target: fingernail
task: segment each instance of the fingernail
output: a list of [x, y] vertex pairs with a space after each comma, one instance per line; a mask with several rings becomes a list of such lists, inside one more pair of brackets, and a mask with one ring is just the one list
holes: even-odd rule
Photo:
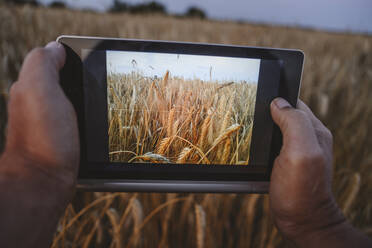
[[57, 49], [61, 48], [61, 44], [55, 41], [51, 41], [53, 42], [50, 42], [44, 47], [49, 48], [57, 48]]
[[45, 47], [46, 49], [50, 50], [52, 54], [54, 54], [55, 59], [57, 60], [57, 65], [60, 67], [58, 68], [62, 67], [65, 62], [66, 55], [64, 49], [63, 45], [61, 43], [54, 41], [53, 42], [49, 42]]
[[279, 109], [290, 108], [291, 108], [291, 106], [285, 99], [281, 98], [276, 98], [275, 100], [274, 98], [274, 103]]

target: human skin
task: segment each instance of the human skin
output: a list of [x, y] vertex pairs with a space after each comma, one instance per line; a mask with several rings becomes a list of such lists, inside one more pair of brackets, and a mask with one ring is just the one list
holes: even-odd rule
[[[52, 42], [45, 48], [37, 48], [27, 55], [16, 83], [12, 85], [8, 107], [9, 117], [6, 148], [0, 160], [0, 247], [48, 247], [51, 243], [59, 219], [74, 193], [79, 163], [79, 142], [76, 115], [72, 106], [64, 94], [59, 84], [59, 71], [65, 60], [65, 50], [60, 44]], [[284, 99], [276, 99], [271, 105], [272, 116], [283, 132], [283, 147], [273, 167], [269, 196], [272, 215], [279, 230], [288, 240], [299, 247], [372, 247], [371, 241], [346, 222], [334, 199], [331, 189], [332, 167], [332, 135], [300, 100], [298, 109], [292, 108]]]
[[79, 163], [79, 142], [76, 116], [73, 107], [64, 94], [59, 84], [59, 69], [63, 66], [65, 59], [65, 51], [61, 44], [53, 42], [43, 48], [37, 48], [30, 52], [25, 59], [17, 81], [11, 86], [8, 108], [9, 120], [5, 150], [0, 160], [0, 247], [49, 247], [59, 219], [73, 196]]
[[290, 242], [299, 247], [372, 247], [371, 241], [348, 223], [338, 206], [334, 198], [331, 185], [332, 181], [333, 140], [331, 132], [319, 121], [307, 106], [299, 99], [297, 108], [293, 108], [288, 102], [278, 97], [271, 104], [271, 111], [274, 122], [279, 126], [283, 135], [283, 144], [280, 154], [275, 160], [272, 172], [269, 194], [271, 213], [279, 230]]

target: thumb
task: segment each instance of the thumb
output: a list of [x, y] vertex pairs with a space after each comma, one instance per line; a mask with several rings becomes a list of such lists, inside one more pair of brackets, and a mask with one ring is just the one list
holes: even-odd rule
[[55, 59], [56, 64], [58, 69], [62, 68], [63, 64], [64, 65], [66, 57], [66, 53], [64, 48], [62, 44], [55, 41], [51, 41], [53, 42], [49, 42], [45, 47], [45, 49], [49, 50], [53, 59]]
[[283, 135], [283, 149], [299, 154], [298, 151], [301, 151], [300, 155], [312, 151], [318, 146], [318, 142], [316, 136], [314, 128], [309, 117], [306, 112], [292, 107], [285, 99], [281, 98], [275, 98], [270, 105], [272, 117], [274, 121], [279, 127]]
[[46, 47], [42, 48], [36, 48], [31, 51], [26, 57], [22, 66], [19, 76], [18, 81], [28, 83], [34, 83], [41, 80], [42, 83], [58, 82], [59, 74], [58, 76], [59, 71], [65, 63], [66, 56], [64, 48], [62, 44], [55, 42], [50, 42]]

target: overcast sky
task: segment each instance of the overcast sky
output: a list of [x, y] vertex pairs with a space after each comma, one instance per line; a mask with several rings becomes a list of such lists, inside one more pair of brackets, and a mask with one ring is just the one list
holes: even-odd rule
[[[312, 0], [308, 1], [294, 0], [194, 0], [157, 0], [165, 5], [170, 13], [183, 13], [189, 6], [197, 6], [201, 8], [211, 17], [219, 19], [242, 20], [267, 23], [290, 25], [298, 25], [311, 27], [320, 29], [344, 31], [363, 32], [367, 32], [372, 33], [372, 0]], [[113, 0], [64, 0], [68, 5], [76, 7], [92, 8], [100, 11], [104, 11], [112, 5]], [[122, 0], [125, 2], [132, 3], [150, 2], [143, 0]], [[54, 0], [39, 0], [44, 3], [48, 3]]]
[[253, 59], [211, 56], [176, 54], [137, 52], [113, 51], [107, 51], [107, 65], [108, 73], [112, 72], [117, 73], [131, 73], [132, 71], [139, 72], [144, 75], [150, 77], [162, 77], [168, 69], [171, 75], [186, 79], [199, 79], [205, 81], [209, 81], [211, 71], [212, 81], [216, 80], [222, 83], [234, 81], [239, 82], [244, 81], [254, 83], [258, 82], [260, 63], [260, 59]]

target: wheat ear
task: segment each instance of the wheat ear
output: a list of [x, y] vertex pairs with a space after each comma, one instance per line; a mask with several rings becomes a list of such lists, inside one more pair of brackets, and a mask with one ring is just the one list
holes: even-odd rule
[[177, 162], [177, 163], [182, 164], [186, 163], [186, 162], [190, 155], [193, 150], [191, 148], [187, 147], [185, 147], [181, 152], [178, 157]]
[[167, 126], [167, 135], [170, 136], [172, 135], [173, 131], [173, 127], [175, 116], [175, 110], [176, 112], [175, 108], [172, 108], [169, 113], [168, 117]]
[[204, 155], [199, 161], [199, 163], [204, 159], [205, 159], [208, 154], [221, 142], [227, 138], [235, 132], [239, 130], [241, 127], [241, 125], [237, 124], [233, 124], [233, 125], [226, 129], [225, 132], [220, 135], [215, 141], [213, 145]]
[[223, 149], [221, 162], [222, 164], [226, 164], [230, 155], [231, 145], [231, 140], [232, 139], [228, 138], [225, 143], [224, 145], [224, 149]]
[[170, 144], [172, 140], [172, 137], [167, 137], [162, 139], [159, 146], [157, 150], [157, 154], [164, 155], [167, 151]]
[[163, 89], [167, 86], [168, 82], [169, 75], [169, 71], [167, 70], [164, 76], [163, 81], [162, 87]]
[[199, 137], [198, 146], [202, 149], [204, 148], [206, 136], [208, 132], [208, 128], [209, 128], [212, 115], [213, 114], [209, 114], [205, 120], [203, 122], [201, 129], [201, 133]]
[[229, 137], [230, 137], [230, 135], [237, 131], [241, 128], [241, 125], [237, 124], [233, 124], [222, 133], [217, 138], [214, 142], [213, 146], [215, 146], [217, 145], [222, 141]]

